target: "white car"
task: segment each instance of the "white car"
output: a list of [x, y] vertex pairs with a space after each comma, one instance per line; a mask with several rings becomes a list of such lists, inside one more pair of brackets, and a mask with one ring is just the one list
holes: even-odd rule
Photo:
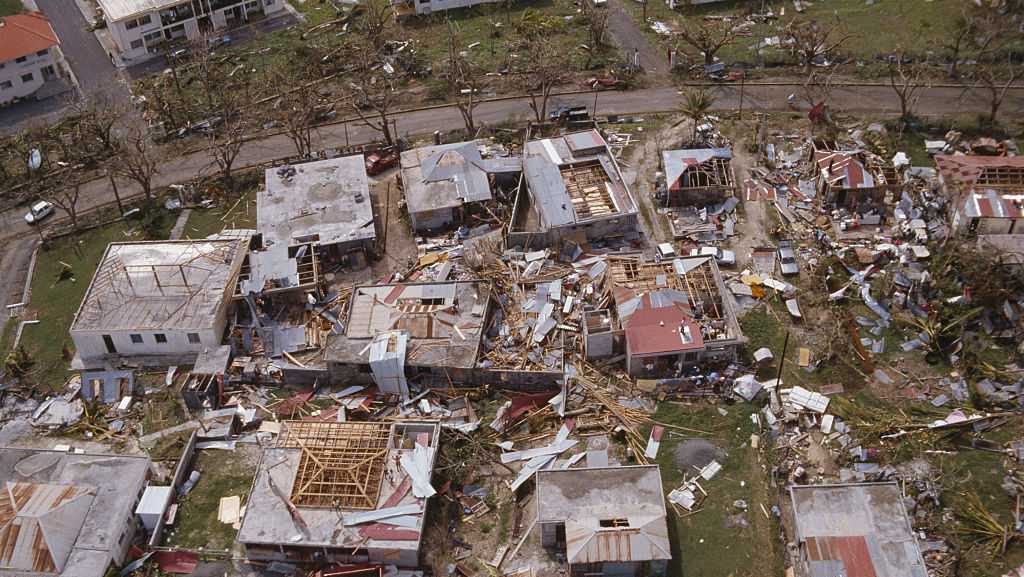
[[54, 205], [48, 201], [40, 200], [35, 203], [30, 207], [30, 211], [24, 216], [25, 221], [30, 225], [35, 224], [54, 213]]
[[779, 242], [778, 253], [779, 262], [781, 271], [784, 276], [790, 276], [799, 274], [799, 265], [796, 258], [796, 253], [792, 241], [784, 240]]
[[715, 258], [718, 265], [723, 266], [734, 266], [736, 262], [735, 252], [715, 247], [705, 246], [698, 249], [690, 249], [690, 256], [711, 256]]

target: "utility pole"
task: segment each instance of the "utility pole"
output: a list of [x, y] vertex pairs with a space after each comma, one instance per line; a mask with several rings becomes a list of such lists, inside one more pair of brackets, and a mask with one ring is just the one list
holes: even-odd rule
[[782, 353], [779, 359], [779, 366], [778, 368], [775, 386], [773, 390], [774, 394], [774, 400], [781, 405], [781, 399], [779, 391], [781, 384], [782, 374], [787, 352], [790, 333], [787, 331], [784, 342]]
[[120, 214], [123, 218], [125, 212], [122, 203], [113, 173], [108, 168], [107, 173], [115, 198]]
[[745, 74], [745, 70], [742, 70], [740, 79], [741, 81], [740, 85], [739, 108], [739, 119], [742, 120], [743, 116], [743, 104], [744, 94]]

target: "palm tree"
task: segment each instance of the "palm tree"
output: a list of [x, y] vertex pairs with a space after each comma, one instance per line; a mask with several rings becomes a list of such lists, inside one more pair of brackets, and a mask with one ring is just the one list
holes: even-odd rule
[[[687, 93], [684, 101], [680, 106], [679, 112], [687, 119], [693, 121], [693, 134], [691, 142], [696, 142], [697, 134], [697, 127], [708, 114], [715, 101], [714, 97], [701, 88], [700, 90], [692, 90]], [[674, 126], [683, 123], [681, 121]]]

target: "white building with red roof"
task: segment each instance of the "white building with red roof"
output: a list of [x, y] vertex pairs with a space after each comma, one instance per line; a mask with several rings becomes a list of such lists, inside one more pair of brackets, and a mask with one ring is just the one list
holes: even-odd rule
[[1024, 234], [1024, 156], [937, 155], [935, 159], [941, 188], [950, 202], [953, 229], [955, 233], [985, 235], [1008, 234]]
[[59, 41], [47, 18], [40, 11], [0, 17], [0, 105], [6, 105], [34, 94], [46, 81], [59, 75], [57, 49]]

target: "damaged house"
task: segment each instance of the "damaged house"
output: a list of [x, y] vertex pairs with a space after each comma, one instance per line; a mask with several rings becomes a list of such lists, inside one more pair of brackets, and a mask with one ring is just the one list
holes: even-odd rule
[[244, 295], [317, 286], [323, 261], [342, 261], [354, 268], [362, 266], [369, 255], [375, 255], [377, 236], [364, 158], [359, 155], [266, 169], [266, 188], [257, 195], [257, 233], [253, 239], [253, 249], [246, 260], [239, 284], [239, 294]]
[[492, 191], [499, 177], [517, 175], [521, 170], [521, 162], [516, 158], [483, 157], [480, 149], [485, 149], [483, 140], [422, 147], [404, 151], [401, 155], [401, 182], [404, 192], [413, 230], [419, 232], [443, 229], [462, 224], [472, 226], [476, 224], [468, 218], [481, 209], [481, 205], [493, 199]]
[[[240, 240], [176, 241], [113, 243], [109, 245], [75, 316], [69, 333], [77, 350], [71, 366], [77, 370], [115, 367], [123, 363], [156, 366], [192, 363], [200, 351], [220, 346], [226, 328], [228, 313], [245, 253], [245, 242]], [[115, 391], [100, 396], [123, 394]]]
[[565, 561], [565, 566], [537, 567], [537, 575], [564, 575], [566, 568], [572, 577], [588, 575], [615, 575], [625, 577], [665, 575], [671, 552], [660, 469], [657, 465], [590, 468], [576, 468], [541, 470], [536, 473], [536, 526], [542, 547]]
[[264, 448], [237, 537], [249, 561], [281, 561], [295, 564], [344, 563], [374, 563], [417, 568], [428, 500], [437, 492], [430, 484], [439, 438], [438, 423], [397, 421], [379, 422], [339, 422], [285, 421], [275, 445]]
[[731, 165], [732, 153], [729, 148], [707, 148], [701, 149], [666, 150], [662, 152], [662, 161], [666, 184], [665, 189], [664, 206], [680, 206], [685, 205], [701, 207], [721, 202], [734, 194], [734, 179]]
[[534, 248], [549, 245], [558, 246], [563, 239], [581, 244], [612, 241], [636, 234], [638, 209], [605, 140], [596, 129], [526, 142], [523, 162], [523, 174], [511, 228], [508, 235], [508, 245]]
[[618, 320], [624, 337], [627, 371], [632, 377], [668, 377], [688, 366], [707, 362], [732, 361], [746, 340], [737, 319], [736, 306], [724, 283], [713, 257], [679, 258], [658, 263], [645, 263], [638, 257], [609, 257], [610, 281]]
[[75, 577], [104, 577], [112, 566], [125, 564], [140, 524], [134, 513], [149, 476], [150, 462], [149, 457], [78, 453], [29, 449], [0, 448], [0, 547], [0, 575], [19, 575]]
[[885, 213], [885, 204], [886, 194], [898, 181], [894, 170], [878, 157], [862, 151], [839, 151], [824, 149], [814, 149], [813, 160], [818, 171], [815, 183], [817, 195], [823, 206], [838, 209], [843, 209], [859, 215], [876, 215], [879, 222], [864, 221], [868, 224], [878, 224]]
[[904, 504], [904, 497], [897, 482], [878, 483], [789, 486], [799, 558], [794, 568], [796, 577], [816, 577], [837, 575], [887, 577], [925, 577], [929, 576]]
[[1024, 156], [936, 155], [935, 159], [942, 193], [948, 199], [951, 213], [953, 231], [957, 234], [996, 235], [1024, 234]]
[[409, 379], [418, 378], [440, 383], [471, 382], [490, 303], [490, 285], [481, 281], [395, 284], [354, 287], [346, 316], [342, 323], [345, 328], [344, 334], [333, 337], [324, 353], [330, 383], [375, 383], [382, 392], [409, 397]]

